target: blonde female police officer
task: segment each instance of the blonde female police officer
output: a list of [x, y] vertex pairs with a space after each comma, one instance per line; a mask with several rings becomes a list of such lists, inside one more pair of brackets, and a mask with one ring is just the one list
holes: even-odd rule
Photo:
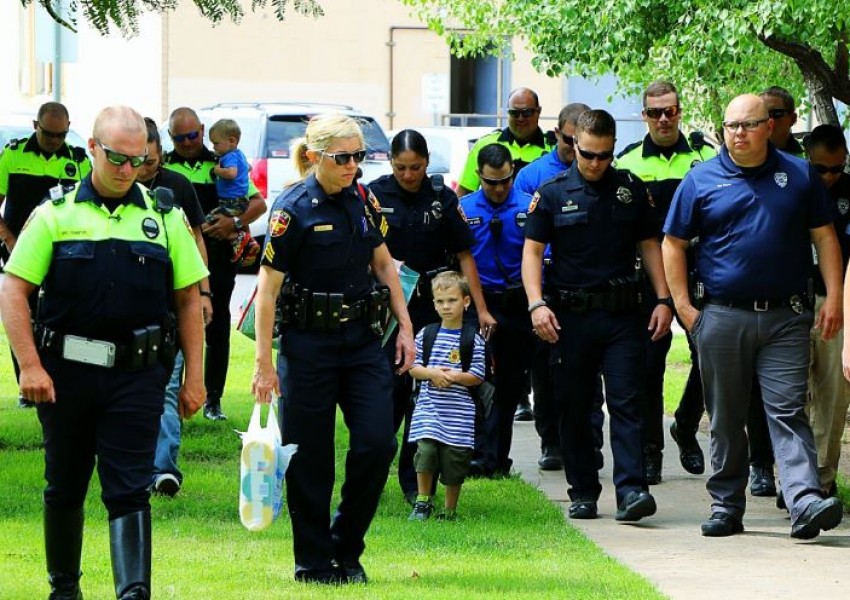
[[[279, 377], [272, 364], [271, 348], [275, 306], [286, 276], [288, 280], [279, 299], [283, 316], [279, 368], [287, 362], [286, 389], [281, 408], [284, 442], [300, 445], [287, 473], [287, 498], [292, 521], [296, 581], [332, 584], [367, 581], [359, 559], [365, 547], [364, 539], [384, 487], [395, 448], [390, 369], [380, 346], [379, 316], [387, 301], [399, 324], [395, 360], [399, 373], [409, 370], [414, 358], [413, 333], [395, 266], [382, 237], [380, 207], [355, 180], [359, 162], [366, 156], [363, 134], [357, 121], [344, 115], [328, 114], [312, 118], [294, 153], [303, 180], [286, 189], [276, 201], [270, 215], [269, 234], [259, 275], [257, 302], [257, 348], [253, 392], [258, 402], [269, 403], [272, 390], [280, 392]], [[351, 435], [340, 502], [331, 524], [328, 518], [334, 479], [334, 433], [337, 404], [341, 408]], [[374, 277], [389, 288], [388, 299], [375, 290]]]

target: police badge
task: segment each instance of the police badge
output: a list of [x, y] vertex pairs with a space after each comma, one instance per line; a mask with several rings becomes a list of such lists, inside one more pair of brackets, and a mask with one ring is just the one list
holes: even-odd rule
[[837, 200], [837, 209], [841, 215], [846, 215], [850, 209], [850, 200], [842, 197]]
[[624, 204], [630, 204], [633, 200], [633, 194], [629, 188], [624, 186], [619, 186], [616, 193], [617, 200]]
[[783, 172], [776, 172], [774, 175], [774, 180], [777, 185], [781, 188], [786, 188], [788, 181], [788, 177], [787, 173]]

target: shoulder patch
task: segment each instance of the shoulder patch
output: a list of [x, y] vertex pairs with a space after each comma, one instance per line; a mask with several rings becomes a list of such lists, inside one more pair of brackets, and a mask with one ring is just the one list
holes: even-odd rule
[[535, 192], [530, 203], [527, 211], [529, 214], [533, 212], [536, 208], [540, 198], [539, 192], [535, 191]]
[[270, 237], [281, 237], [286, 231], [291, 221], [291, 215], [287, 212], [283, 210], [278, 210], [273, 212], [270, 217], [268, 230]]
[[461, 202], [458, 202], [457, 207], [458, 212], [460, 216], [463, 220], [464, 222], [468, 222], [468, 219], [460, 203]]
[[369, 202], [373, 208], [377, 213], [381, 213], [381, 207], [380, 203], [377, 198], [370, 189], [368, 194], [368, 198]]

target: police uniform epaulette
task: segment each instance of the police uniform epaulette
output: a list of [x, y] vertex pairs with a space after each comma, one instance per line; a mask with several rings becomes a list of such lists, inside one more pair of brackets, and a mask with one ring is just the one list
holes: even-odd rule
[[7, 148], [14, 150], [21, 144], [25, 144], [29, 138], [14, 138], [9, 141], [6, 145]]
[[635, 149], [643, 145], [643, 140], [639, 140], [625, 147], [617, 156], [617, 158], [621, 158]]
[[85, 149], [81, 147], [77, 146], [73, 146], [69, 145], [70, 150], [74, 161], [79, 163], [84, 161], [87, 157]]

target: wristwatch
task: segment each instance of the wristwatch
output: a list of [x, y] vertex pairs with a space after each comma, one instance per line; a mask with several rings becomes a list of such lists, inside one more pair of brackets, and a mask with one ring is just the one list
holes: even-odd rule
[[666, 297], [664, 298], [658, 298], [657, 300], [657, 304], [666, 306], [672, 310], [676, 307], [674, 307], [674, 302], [672, 298], [673, 297]]
[[236, 229], [242, 229], [243, 225], [241, 220], [238, 216], [233, 218], [234, 225]]

